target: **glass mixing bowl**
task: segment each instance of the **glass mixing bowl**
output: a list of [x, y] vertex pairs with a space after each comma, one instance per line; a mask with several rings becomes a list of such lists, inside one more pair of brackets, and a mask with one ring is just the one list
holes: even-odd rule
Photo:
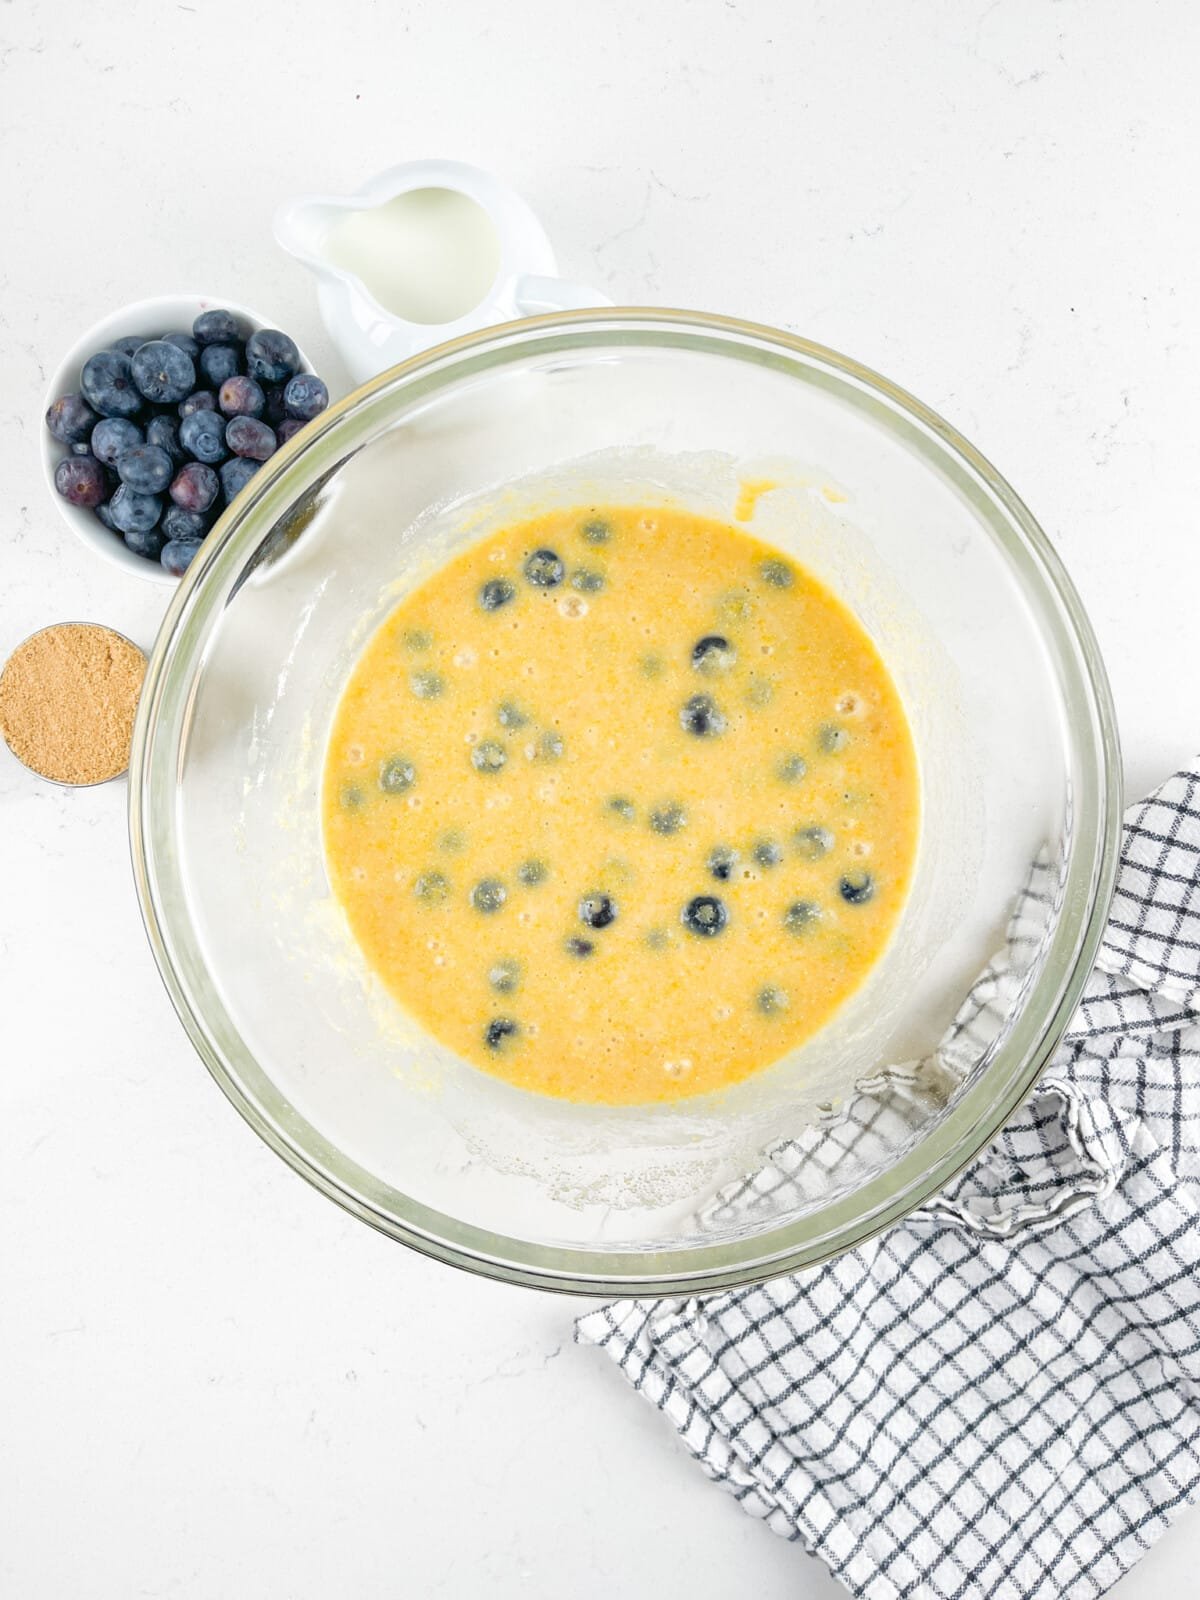
[[[908, 395], [843, 356], [772, 330], [691, 312], [624, 310], [536, 317], [445, 345], [383, 375], [328, 411], [261, 470], [214, 531], [172, 603], [149, 667], [131, 759], [131, 830], [136, 879], [154, 952], [181, 1018], [212, 1075], [258, 1133], [302, 1175], [363, 1220], [437, 1258], [510, 1281], [582, 1293], [696, 1294], [800, 1268], [848, 1248], [934, 1197], [1007, 1119], [1055, 1048], [1094, 956], [1110, 899], [1119, 829], [1118, 750], [1109, 693], [1090, 627], [1052, 548], [1016, 495], [966, 440]], [[913, 892], [884, 959], [834, 1021], [790, 1057], [722, 1095], [651, 1108], [580, 1107], [521, 1092], [461, 1062], [409, 1022], [367, 971], [325, 882], [319, 822], [319, 777], [329, 720], [357, 651], [399, 597], [453, 551], [503, 521], [554, 505], [668, 502], [729, 518], [748, 482], [758, 493], [751, 525], [835, 588], [878, 642], [908, 707], [922, 767], [923, 827]]]

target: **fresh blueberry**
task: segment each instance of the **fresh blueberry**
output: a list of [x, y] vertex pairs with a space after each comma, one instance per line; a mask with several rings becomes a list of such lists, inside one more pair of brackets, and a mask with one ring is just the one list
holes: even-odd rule
[[585, 958], [594, 953], [595, 947], [594, 941], [580, 936], [570, 936], [564, 942], [564, 947], [568, 953], [579, 958]]
[[160, 525], [143, 530], [137, 529], [124, 533], [124, 543], [131, 552], [142, 558], [159, 561], [167, 540]]
[[120, 454], [144, 442], [143, 430], [125, 417], [102, 418], [93, 429], [91, 441], [92, 453], [106, 466], [115, 467]]
[[248, 374], [262, 382], [285, 382], [298, 371], [300, 364], [299, 351], [290, 337], [278, 330], [260, 329], [252, 333], [246, 343], [246, 361]]
[[655, 833], [666, 836], [674, 835], [684, 828], [687, 822], [687, 815], [683, 806], [676, 802], [667, 802], [653, 809], [649, 816], [650, 827]]
[[386, 794], [400, 794], [410, 789], [416, 781], [416, 770], [411, 761], [401, 756], [394, 756], [387, 759], [381, 764], [378, 781], [380, 789]]
[[441, 674], [432, 670], [420, 670], [411, 675], [409, 681], [410, 690], [417, 699], [430, 700], [438, 698], [445, 692], [445, 681]]
[[728, 913], [724, 904], [718, 897], [710, 895], [699, 895], [690, 900], [681, 912], [681, 920], [688, 931], [699, 937], [710, 938], [720, 933], [728, 923]]
[[327, 387], [323, 381], [314, 374], [298, 373], [287, 382], [283, 395], [284, 408], [289, 416], [302, 421], [312, 420], [328, 406], [329, 396]]
[[414, 882], [414, 894], [418, 900], [430, 905], [445, 903], [450, 891], [449, 881], [443, 873], [437, 870], [432, 870], [420, 874]]
[[542, 733], [538, 741], [538, 755], [540, 759], [547, 761], [557, 761], [563, 757], [565, 746], [562, 736], [554, 730], [548, 730]]
[[244, 375], [232, 375], [220, 384], [218, 396], [219, 409], [228, 417], [236, 416], [261, 417], [265, 407], [265, 396], [262, 386], [254, 379]]
[[522, 708], [515, 701], [508, 700], [499, 705], [496, 712], [496, 719], [502, 727], [511, 730], [519, 729], [527, 725], [529, 718]]
[[504, 746], [497, 741], [484, 739], [471, 750], [471, 763], [476, 771], [486, 774], [495, 774], [502, 770], [507, 761], [507, 752]]
[[516, 873], [519, 882], [526, 887], [532, 887], [541, 884], [548, 877], [548, 868], [544, 862], [536, 858], [530, 858], [520, 864]]
[[180, 441], [186, 451], [194, 458], [207, 464], [215, 465], [224, 461], [228, 454], [225, 442], [225, 419], [214, 411], [198, 410], [183, 417], [180, 423]]
[[696, 737], [717, 737], [725, 731], [727, 724], [724, 716], [710, 695], [697, 694], [690, 697], [680, 709], [679, 720], [682, 728]]
[[248, 458], [260, 463], [270, 457], [278, 447], [275, 433], [266, 423], [246, 415], [235, 415], [229, 419], [226, 428], [226, 443], [236, 456]]
[[134, 417], [142, 410], [144, 400], [133, 380], [130, 358], [121, 352], [110, 350], [92, 355], [82, 369], [80, 383], [83, 396], [89, 405], [102, 416]]
[[276, 435], [279, 447], [283, 446], [306, 426], [305, 422], [285, 416], [276, 429]]
[[159, 523], [162, 511], [162, 502], [158, 496], [138, 492], [122, 483], [109, 502], [113, 520], [117, 528], [124, 534], [147, 532]]
[[752, 849], [753, 859], [758, 866], [764, 869], [769, 869], [778, 865], [782, 862], [784, 855], [783, 847], [778, 841], [771, 839], [761, 839], [756, 841]]
[[707, 861], [708, 872], [718, 881], [728, 881], [732, 876], [738, 861], [737, 853], [730, 847], [718, 845], [710, 851]]
[[623, 796], [611, 796], [606, 803], [606, 811], [624, 821], [632, 821], [635, 817], [635, 806], [631, 800]]
[[546, 589], [555, 587], [562, 583], [565, 572], [564, 563], [552, 549], [540, 548], [529, 555], [524, 564], [523, 570], [527, 581], [534, 587]]
[[195, 363], [199, 355], [200, 347], [198, 343], [191, 334], [184, 332], [168, 332], [161, 336], [163, 342], [172, 344], [182, 351]]
[[845, 749], [849, 742], [849, 733], [843, 728], [833, 723], [827, 723], [822, 725], [818, 732], [818, 741], [820, 749], [827, 754], [837, 753]]
[[84, 439], [72, 443], [69, 447], [70, 454], [79, 456], [90, 455], [93, 453], [90, 440]]
[[173, 464], [166, 451], [156, 446], [147, 444], [136, 444], [120, 454], [117, 463], [117, 470], [122, 483], [137, 494], [150, 496], [162, 493], [172, 480]]
[[520, 1031], [518, 1023], [512, 1018], [502, 1016], [491, 1019], [485, 1028], [483, 1037], [486, 1045], [491, 1051], [499, 1051], [503, 1049], [507, 1040], [517, 1037]]
[[222, 463], [218, 470], [221, 481], [223, 497], [227, 506], [231, 503], [259, 469], [259, 463], [246, 458], [236, 457]]
[[178, 423], [168, 415], [163, 414], [152, 417], [146, 427], [146, 442], [165, 451], [176, 466], [185, 459], [185, 453], [180, 442]]
[[768, 985], [760, 989], [756, 997], [756, 1005], [759, 1012], [764, 1015], [777, 1015], [787, 1010], [789, 1005], [789, 999], [786, 991], [776, 986]]
[[760, 564], [759, 573], [764, 582], [770, 586], [780, 589], [787, 589], [792, 586], [794, 579], [793, 570], [787, 562], [779, 559], [767, 559]]
[[585, 568], [578, 568], [572, 574], [569, 580], [571, 587], [581, 593], [588, 594], [601, 592], [605, 587], [606, 581], [604, 575], [594, 570]]
[[581, 526], [580, 532], [584, 541], [592, 545], [602, 545], [608, 543], [612, 536], [612, 528], [610, 523], [601, 518], [591, 518]]
[[81, 508], [96, 508], [108, 495], [108, 483], [102, 465], [91, 455], [79, 456], [71, 455], [59, 461], [54, 472], [54, 481], [57, 492], [72, 505]]
[[486, 611], [495, 611], [515, 599], [516, 590], [511, 581], [505, 578], [494, 578], [486, 581], [479, 590], [479, 605]]
[[56, 399], [45, 412], [46, 426], [54, 438], [64, 445], [71, 445], [87, 439], [97, 421], [97, 413], [80, 394], [69, 394]]
[[211, 412], [217, 410], [217, 402], [216, 397], [210, 390], [197, 390], [178, 405], [179, 418], [184, 419], [196, 412], [203, 411]]
[[782, 919], [785, 929], [795, 935], [803, 935], [820, 920], [820, 908], [815, 902], [804, 900], [797, 900], [786, 909]]
[[470, 893], [470, 902], [474, 909], [486, 915], [490, 915], [500, 912], [507, 900], [508, 892], [503, 882], [495, 878], [484, 878], [474, 885]]
[[803, 757], [796, 753], [789, 753], [781, 757], [776, 767], [777, 776], [785, 783], [795, 783], [801, 781], [807, 774], [807, 764]]
[[203, 539], [209, 528], [211, 519], [202, 513], [187, 510], [173, 503], [164, 511], [160, 526], [167, 540], [199, 541]]
[[220, 482], [217, 472], [210, 466], [197, 462], [191, 462], [181, 468], [170, 483], [169, 490], [170, 497], [176, 506], [192, 512], [203, 513], [214, 504], [220, 489]]
[[205, 346], [200, 353], [198, 363], [199, 369], [205, 380], [213, 389], [220, 389], [223, 384], [239, 374], [241, 362], [240, 348], [231, 344], [215, 343]]
[[512, 958], [502, 958], [493, 963], [488, 972], [488, 981], [492, 989], [499, 993], [507, 994], [515, 992], [519, 986], [521, 974], [520, 962]]
[[196, 387], [196, 371], [194, 361], [182, 350], [162, 339], [148, 341], [140, 346], [131, 359], [131, 370], [134, 383], [145, 399], [155, 403], [176, 404], [185, 399]]
[[610, 895], [600, 892], [595, 892], [582, 898], [578, 905], [578, 917], [585, 925], [598, 930], [607, 927], [617, 918], [617, 905]]
[[113, 341], [110, 348], [130, 359], [138, 348], [145, 342], [144, 338], [137, 336], [124, 336]]
[[736, 662], [737, 654], [736, 649], [728, 639], [722, 635], [710, 634], [700, 638], [692, 648], [691, 663], [694, 669], [707, 675], [725, 672], [731, 669]]
[[831, 832], [818, 824], [798, 829], [793, 836], [793, 841], [799, 855], [805, 860], [814, 861], [821, 859], [833, 848], [834, 838]]
[[864, 871], [846, 875], [841, 878], [838, 885], [839, 893], [845, 902], [852, 905], [864, 904], [873, 898], [875, 891], [875, 883], [870, 873]]
[[94, 507], [94, 512], [99, 521], [109, 530], [119, 534], [120, 530], [116, 527], [108, 502], [103, 502]]
[[192, 333], [201, 348], [214, 343], [236, 343], [242, 339], [242, 330], [238, 319], [231, 311], [221, 308], [215, 308], [198, 315], [193, 322]]

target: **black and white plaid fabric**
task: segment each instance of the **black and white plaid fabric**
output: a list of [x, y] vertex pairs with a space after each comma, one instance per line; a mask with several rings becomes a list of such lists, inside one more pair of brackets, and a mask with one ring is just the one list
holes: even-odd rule
[[[1182, 772], [1127, 814], [1120, 879], [1101, 955], [1072, 1026], [1035, 1096], [985, 1155], [934, 1206], [861, 1249], [813, 1271], [699, 1302], [619, 1302], [580, 1318], [576, 1337], [606, 1349], [635, 1387], [666, 1413], [706, 1471], [753, 1513], [821, 1558], [855, 1596], [883, 1600], [1095, 1600], [1129, 1569], [1182, 1508], [1200, 1496], [1200, 770]], [[982, 982], [1004, 983], [1003, 957]]]

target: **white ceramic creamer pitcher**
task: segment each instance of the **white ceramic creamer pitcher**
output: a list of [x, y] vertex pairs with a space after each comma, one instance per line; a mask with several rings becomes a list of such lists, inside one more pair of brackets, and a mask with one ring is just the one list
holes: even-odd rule
[[604, 294], [557, 278], [555, 256], [543, 228], [525, 200], [494, 176], [464, 163], [429, 160], [403, 164], [378, 175], [349, 197], [305, 196], [284, 204], [275, 216], [275, 235], [281, 246], [315, 273], [323, 322], [357, 383], [422, 350], [482, 327], [541, 312], [612, 304]]

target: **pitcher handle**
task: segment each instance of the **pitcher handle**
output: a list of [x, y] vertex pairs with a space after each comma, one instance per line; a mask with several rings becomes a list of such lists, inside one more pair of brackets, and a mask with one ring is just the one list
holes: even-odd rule
[[558, 278], [533, 275], [524, 275], [517, 280], [514, 298], [516, 306], [525, 316], [564, 310], [600, 308], [613, 305], [611, 299], [593, 288]]

